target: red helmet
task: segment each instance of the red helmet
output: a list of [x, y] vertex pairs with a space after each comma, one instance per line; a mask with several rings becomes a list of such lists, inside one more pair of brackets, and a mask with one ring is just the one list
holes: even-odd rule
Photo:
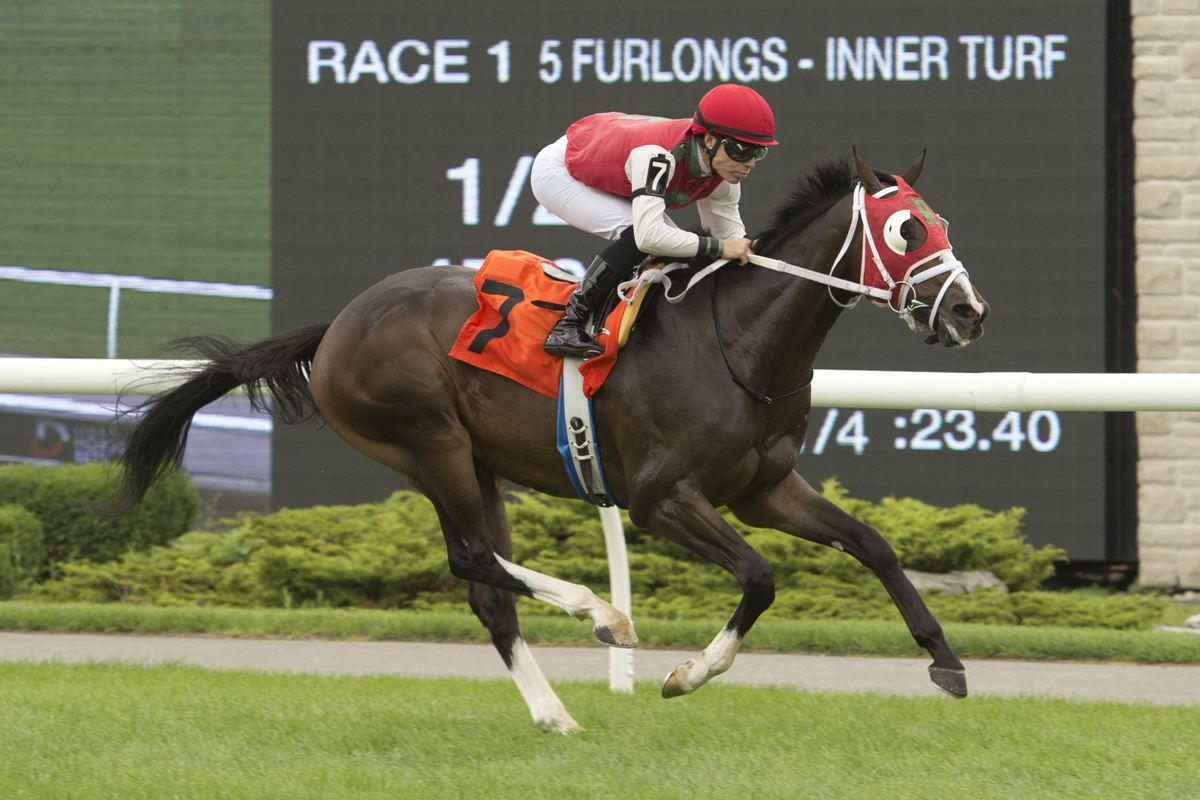
[[700, 134], [711, 131], [754, 144], [763, 145], [779, 145], [775, 138], [775, 121], [773, 112], [764, 98], [748, 86], [727, 83], [719, 85], [710, 90], [701, 98], [694, 116], [691, 131]]

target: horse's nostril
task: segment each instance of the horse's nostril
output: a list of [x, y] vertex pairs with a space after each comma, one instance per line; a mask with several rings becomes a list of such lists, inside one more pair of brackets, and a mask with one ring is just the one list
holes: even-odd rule
[[967, 323], [978, 324], [982, 323], [990, 311], [985, 303], [979, 308], [972, 304], [962, 303], [954, 306], [953, 313], [957, 320]]

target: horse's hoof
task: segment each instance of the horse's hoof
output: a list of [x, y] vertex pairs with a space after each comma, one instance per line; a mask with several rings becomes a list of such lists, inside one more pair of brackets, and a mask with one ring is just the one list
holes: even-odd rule
[[663, 698], [671, 698], [681, 696], [686, 694], [677, 676], [676, 671], [671, 671], [666, 677], [662, 686], [661, 693]]
[[541, 720], [537, 722], [538, 727], [544, 732], [549, 733], [558, 733], [564, 735], [568, 735], [583, 731], [583, 727], [568, 714], [564, 714], [563, 716], [550, 719]]
[[594, 631], [595, 637], [601, 642], [610, 646], [624, 648], [632, 648], [637, 645], [638, 639], [631, 622], [624, 622], [609, 626], [595, 626]]
[[931, 666], [929, 668], [930, 678], [936, 687], [950, 696], [961, 699], [966, 697], [968, 693], [964, 670]]
[[690, 680], [686, 684], [684, 679], [688, 677], [688, 672], [696, 666], [697, 662], [695, 658], [688, 658], [666, 676], [662, 686], [661, 693], [663, 698], [670, 698], [692, 693], [699, 686]]

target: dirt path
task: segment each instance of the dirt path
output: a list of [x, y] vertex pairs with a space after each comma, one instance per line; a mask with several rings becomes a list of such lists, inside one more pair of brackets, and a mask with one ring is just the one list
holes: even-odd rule
[[[275, 640], [196, 637], [23, 633], [0, 632], [0, 660], [81, 662], [116, 661], [144, 664], [181, 663], [209, 668], [355, 675], [386, 674], [422, 677], [455, 676], [500, 680], [508, 676], [496, 652], [488, 645], [391, 642], [350, 642], [319, 640]], [[973, 696], [1039, 696], [1174, 705], [1200, 705], [1200, 666], [1182, 666], [1002, 661], [967, 661], [969, 687]], [[742, 653], [731, 671], [715, 679], [719, 682], [792, 686], [801, 690], [825, 692], [876, 692], [916, 696], [939, 694], [926, 678], [926, 659]], [[536, 647], [535, 655], [550, 680], [607, 680], [608, 658], [606, 649], [599, 647]], [[642, 649], [635, 652], [635, 680], [656, 682], [691, 652]]]

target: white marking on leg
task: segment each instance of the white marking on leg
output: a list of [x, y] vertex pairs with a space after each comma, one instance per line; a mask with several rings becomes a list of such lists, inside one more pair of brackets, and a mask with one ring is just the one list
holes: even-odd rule
[[549, 684], [523, 638], [517, 637], [512, 644], [510, 673], [531, 714], [532, 719], [542, 730], [566, 734], [574, 731], [581, 730], [581, 726], [573, 719]]
[[534, 598], [563, 609], [566, 613], [577, 618], [587, 618], [593, 607], [593, 601], [598, 599], [591, 590], [584, 586], [555, 578], [510, 562], [496, 554], [495, 558], [504, 570], [529, 588]]
[[598, 627], [614, 628], [630, 625], [628, 618], [611, 604], [601, 599], [588, 587], [558, 579], [512, 563], [496, 554], [497, 562], [511, 575], [526, 585], [536, 599], [546, 602], [563, 610], [570, 615], [579, 619], [591, 618]]
[[735, 632], [729, 629], [723, 629], [697, 658], [690, 658], [681, 663], [667, 678], [667, 682], [674, 684], [673, 694], [690, 694], [716, 676], [728, 670], [732, 664], [742, 642]]
[[735, 657], [740, 648], [742, 641], [733, 630], [723, 629], [705, 649], [700, 656], [707, 663], [710, 671], [710, 677], [723, 673], [731, 667]]

